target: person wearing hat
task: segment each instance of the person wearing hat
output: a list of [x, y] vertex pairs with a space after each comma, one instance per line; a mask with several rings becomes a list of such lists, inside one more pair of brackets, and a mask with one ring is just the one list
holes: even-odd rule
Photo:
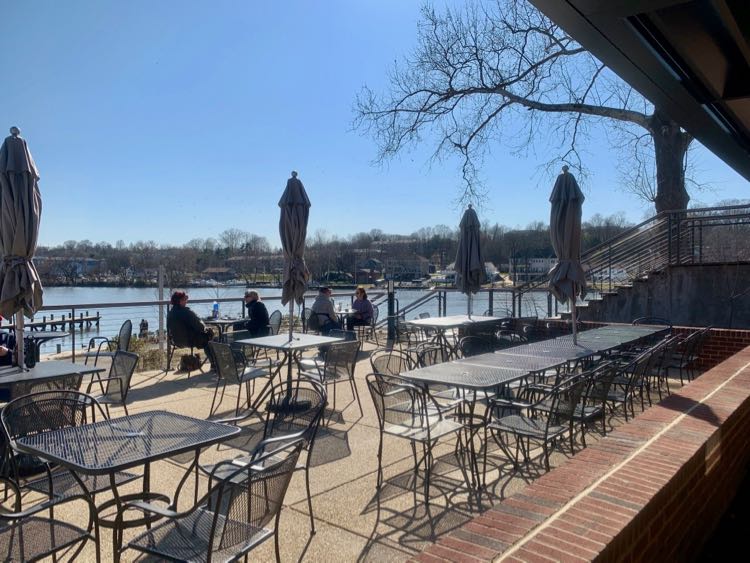
[[320, 287], [318, 295], [311, 308], [312, 312], [317, 315], [319, 330], [322, 335], [326, 335], [332, 330], [337, 329], [341, 329], [341, 325], [338, 320], [331, 297], [331, 290], [327, 287]]
[[245, 291], [244, 299], [247, 315], [247, 319], [244, 324], [243, 328], [249, 332], [252, 338], [265, 336], [269, 336], [269, 315], [266, 306], [261, 300], [257, 291], [251, 290]]

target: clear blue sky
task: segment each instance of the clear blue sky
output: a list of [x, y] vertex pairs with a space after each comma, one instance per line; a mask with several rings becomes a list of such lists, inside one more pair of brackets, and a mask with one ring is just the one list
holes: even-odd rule
[[[427, 225], [457, 225], [461, 214], [455, 203], [461, 184], [457, 161], [428, 165], [431, 143], [381, 168], [371, 165], [377, 151], [373, 141], [351, 130], [354, 97], [364, 83], [382, 91], [390, 66], [415, 47], [419, 2], [396, 0], [249, 2], [47, 0], [3, 3], [0, 20], [2, 87], [0, 101], [0, 134], [3, 138], [11, 125], [19, 125], [40, 170], [44, 210], [39, 244], [56, 245], [68, 240], [115, 241], [154, 240], [162, 244], [181, 244], [193, 238], [215, 237], [229, 227], [267, 236], [272, 245], [278, 245], [278, 200], [291, 170], [298, 170], [312, 201], [309, 235], [320, 229], [342, 236], [374, 228], [405, 235]], [[547, 155], [518, 159], [497, 146], [483, 170], [491, 195], [479, 218], [511, 226], [524, 226], [534, 220], [548, 221], [548, 196], [552, 183], [536, 171]], [[594, 174], [583, 188], [587, 196], [583, 217], [622, 211], [632, 221], [642, 220], [649, 210], [632, 196], [617, 189], [612, 153], [596, 147], [587, 154]], [[699, 165], [704, 180], [711, 180], [718, 191], [693, 195], [708, 204], [722, 199], [750, 197], [749, 184], [702, 148]]]

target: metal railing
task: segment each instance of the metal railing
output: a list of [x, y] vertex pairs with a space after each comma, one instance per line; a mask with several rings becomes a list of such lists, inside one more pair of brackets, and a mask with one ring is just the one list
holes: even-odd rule
[[[672, 265], [701, 264], [750, 260], [750, 249], [746, 243], [750, 234], [750, 205], [738, 205], [663, 212], [584, 252], [581, 259], [589, 284], [596, 289], [612, 291], [616, 286], [630, 283], [634, 280]], [[518, 298], [528, 291], [540, 288], [549, 282], [548, 274], [543, 274], [516, 288]]]

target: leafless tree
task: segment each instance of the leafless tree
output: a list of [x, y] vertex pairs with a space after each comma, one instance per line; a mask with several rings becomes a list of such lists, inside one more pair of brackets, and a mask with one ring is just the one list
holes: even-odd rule
[[464, 8], [439, 12], [428, 5], [423, 7], [416, 50], [401, 64], [396, 63], [391, 72], [389, 90], [381, 96], [365, 86], [356, 99], [355, 127], [374, 137], [378, 145], [377, 161], [384, 161], [428, 137], [435, 138], [434, 160], [457, 154], [462, 158], [463, 191], [460, 203], [481, 202], [487, 194], [478, 172], [489, 149], [498, 141], [519, 155], [543, 143], [556, 155], [545, 164], [555, 170], [562, 161], [586, 174], [580, 152], [593, 126], [606, 125], [614, 146], [627, 148], [630, 155], [629, 180], [624, 182], [626, 188], [655, 204], [656, 210], [685, 209], [690, 199], [685, 187], [686, 154], [693, 138], [676, 123], [642, 97], [562, 30], [525, 0], [497, 0], [493, 2], [473, 2]]

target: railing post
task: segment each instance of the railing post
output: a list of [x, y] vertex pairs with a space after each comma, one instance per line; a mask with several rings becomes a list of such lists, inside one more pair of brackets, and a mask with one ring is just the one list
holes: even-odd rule
[[677, 240], [676, 253], [677, 255], [676, 264], [681, 264], [681, 225], [682, 219], [678, 216], [676, 219], [676, 236]]
[[699, 222], [699, 263], [702, 263], [702, 259], [703, 237], [703, 221], [702, 218]]
[[[75, 332], [75, 328], [74, 324], [70, 324], [71, 343], [72, 357], [71, 361], [74, 362], [76, 358], [75, 353], [76, 349]], [[75, 316], [75, 308], [71, 308], [71, 317], [74, 318]], [[61, 329], [64, 330], [64, 325]]]
[[488, 307], [490, 316], [494, 316], [494, 289], [490, 287], [489, 291], [488, 300]]
[[611, 243], [608, 247], [608, 285], [609, 291], [612, 291], [612, 247]]
[[668, 235], [668, 264], [671, 265], [672, 263], [672, 238], [673, 240], [672, 233], [672, 212], [668, 216], [668, 229], [667, 227]]
[[392, 342], [395, 341], [396, 336], [395, 321], [395, 289], [393, 281], [389, 279], [388, 284], [388, 294], [387, 311], [388, 317], [387, 336], [387, 340]]
[[552, 294], [549, 290], [547, 293], [547, 318], [551, 318], [552, 316]]

